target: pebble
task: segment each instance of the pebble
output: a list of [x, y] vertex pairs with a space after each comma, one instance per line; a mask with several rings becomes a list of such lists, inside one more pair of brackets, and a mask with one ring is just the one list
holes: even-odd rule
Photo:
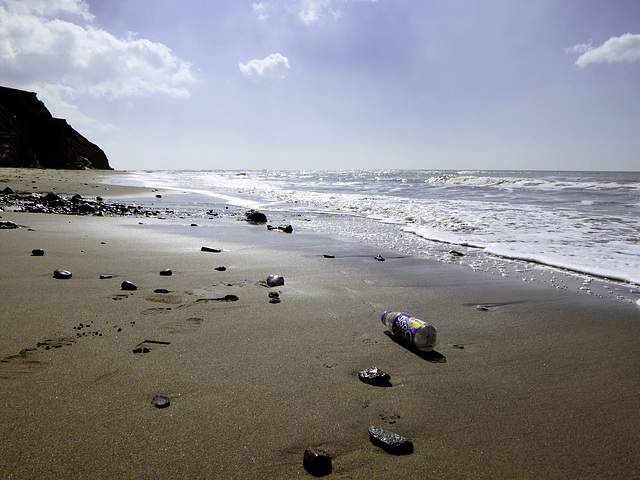
[[158, 273], [162, 276], [171, 276], [172, 274], [172, 270], [168, 269], [165, 269], [161, 271]]
[[109, 279], [113, 278], [113, 276], [109, 274], [103, 274], [99, 275], [99, 278], [102, 279]]
[[389, 453], [399, 455], [411, 454], [413, 451], [413, 445], [412, 441], [402, 436], [376, 426], [370, 426], [369, 429], [370, 441], [375, 445], [380, 447]]
[[281, 300], [278, 292], [269, 292], [269, 298], [270, 298], [269, 302], [274, 304], [282, 302], [281, 301]]
[[36, 249], [32, 250], [32, 256], [44, 256], [45, 253], [43, 249]]
[[319, 449], [310, 447], [305, 450], [303, 458], [303, 465], [306, 471], [315, 476], [322, 476], [327, 475], [332, 472], [331, 456], [326, 451]]
[[324, 254], [324, 258], [330, 259], [334, 259], [335, 257], [334, 255], [330, 254]]
[[260, 212], [253, 210], [246, 212], [246, 221], [252, 224], [264, 224], [268, 222], [266, 215]]
[[201, 251], [206, 252], [216, 253], [220, 253], [222, 250], [214, 248], [203, 246], [202, 248], [201, 246]]
[[162, 294], [166, 294], [169, 293], [169, 290], [161, 288], [159, 288], [154, 290], [154, 293]]
[[466, 255], [465, 254], [455, 250], [450, 250], [448, 253], [453, 256], [461, 257]]
[[226, 267], [224, 266], [217, 266], [219, 267], [215, 267], [214, 270], [219, 271], [226, 271]]
[[152, 404], [158, 408], [164, 408], [169, 406], [170, 405], [170, 401], [168, 397], [163, 395], [156, 395], [152, 400]]
[[129, 290], [134, 291], [132, 290], [137, 290], [137, 286], [132, 283], [129, 281], [123, 281], [121, 285], [122, 290]]
[[60, 269], [58, 269], [54, 271], [54, 277], [58, 279], [68, 279], [72, 278], [72, 273], [68, 271]]
[[384, 257], [380, 256], [382, 255], [377, 255], [375, 258], [375, 260], [380, 261], [385, 261]]
[[282, 286], [285, 282], [283, 277], [278, 275], [269, 275], [267, 278], [267, 285], [270, 287]]
[[376, 366], [359, 372], [358, 375], [360, 380], [366, 383], [379, 386], [390, 386], [390, 375], [380, 370]]

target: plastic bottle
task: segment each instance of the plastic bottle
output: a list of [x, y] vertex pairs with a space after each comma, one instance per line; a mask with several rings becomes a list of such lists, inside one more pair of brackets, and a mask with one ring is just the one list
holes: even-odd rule
[[404, 313], [387, 311], [382, 314], [382, 322], [393, 335], [409, 343], [422, 351], [432, 351], [436, 343], [436, 330], [434, 326], [409, 315]]

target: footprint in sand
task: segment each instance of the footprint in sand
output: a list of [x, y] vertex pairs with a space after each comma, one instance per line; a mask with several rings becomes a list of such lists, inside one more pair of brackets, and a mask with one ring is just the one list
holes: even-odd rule
[[45, 362], [38, 360], [34, 357], [39, 351], [59, 348], [72, 345], [76, 340], [66, 337], [56, 337], [58, 338], [46, 339], [38, 343], [36, 347], [23, 349], [16, 355], [10, 355], [6, 356], [0, 360], [0, 378], [5, 379], [15, 379], [28, 374], [41, 370], [47, 366]]
[[199, 328], [204, 321], [204, 319], [199, 317], [191, 317], [184, 320], [179, 321], [175, 323], [169, 324], [162, 327], [171, 334], [175, 334], [186, 333], [195, 329]]

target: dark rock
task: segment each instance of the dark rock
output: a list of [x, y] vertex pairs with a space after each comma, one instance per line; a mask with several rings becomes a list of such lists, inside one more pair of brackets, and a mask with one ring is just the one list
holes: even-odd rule
[[75, 203], [79, 203], [83, 201], [83, 199], [81, 195], [80, 194], [76, 194], [71, 198], [71, 202]]
[[53, 118], [51, 114], [35, 93], [0, 86], [0, 124], [3, 138], [0, 144], [0, 167], [48, 168], [71, 169], [110, 169], [107, 158], [102, 150], [77, 132], [62, 119]]
[[163, 395], [157, 395], [152, 399], [152, 403], [155, 407], [160, 408], [165, 408], [169, 406], [170, 406], [170, 401], [168, 397]]
[[193, 227], [197, 227], [198, 225], [194, 223], [192, 223], [191, 226]]
[[55, 269], [53, 276], [58, 279], [68, 279], [72, 278], [72, 273], [68, 271], [60, 269], [56, 270]]
[[147, 353], [150, 351], [148, 347], [139, 345], [134, 348], [133, 351], [134, 354], [141, 353]]
[[62, 200], [62, 198], [58, 195], [52, 192], [51, 192], [44, 195], [46, 196], [41, 199], [45, 203], [49, 203]]
[[99, 274], [99, 279], [109, 279], [113, 278], [113, 276], [109, 274], [101, 274], [100, 276]]
[[32, 256], [44, 256], [45, 253], [43, 249], [36, 249], [32, 250]]
[[219, 267], [215, 267], [214, 270], [219, 271], [226, 271], [226, 267], [224, 266], [217, 266]]
[[162, 276], [171, 276], [172, 274], [172, 270], [168, 269], [165, 269], [161, 271], [158, 273]]
[[288, 224], [286, 225], [281, 225], [277, 228], [281, 231], [285, 233], [293, 233], [293, 229], [292, 225]]
[[96, 210], [91, 204], [87, 203], [83, 203], [78, 206], [78, 213], [83, 214], [91, 214], [95, 213]]
[[465, 256], [465, 254], [461, 252], [455, 250], [451, 250], [448, 252], [451, 256], [460, 257]]
[[269, 275], [266, 281], [268, 286], [271, 287], [281, 286], [285, 283], [283, 277], [278, 275]]
[[10, 195], [15, 193], [14, 190], [9, 187], [7, 187], [0, 192], [5, 195]]
[[358, 372], [360, 373], [358, 375], [360, 380], [364, 382], [372, 385], [381, 386], [391, 386], [390, 381], [391, 376], [375, 367]]
[[402, 436], [376, 426], [371, 426], [369, 429], [370, 441], [375, 445], [380, 447], [389, 453], [396, 455], [402, 455], [411, 454], [413, 451], [413, 443], [408, 439]]
[[122, 290], [126, 290], [133, 291], [137, 290], [137, 286], [132, 283], [129, 281], [123, 281], [121, 285]]
[[375, 260], [380, 261], [385, 261], [384, 257], [380, 256], [382, 255], [377, 255], [375, 258]]
[[157, 198], [162, 198], [162, 195], [158, 194], [154, 196]]
[[330, 455], [326, 451], [319, 449], [310, 447], [305, 450], [303, 457], [303, 465], [306, 471], [312, 475], [317, 476], [322, 476], [330, 474], [332, 471], [332, 464]]
[[229, 294], [223, 297], [215, 299], [216, 300], [221, 301], [234, 302], [239, 300], [239, 298], [237, 295]]
[[155, 289], [154, 292], [155, 293], [161, 294], [165, 294], [169, 293], [169, 290], [160, 288], [159, 289]]
[[253, 210], [251, 210], [246, 213], [246, 221], [247, 221], [252, 224], [264, 224], [268, 222], [266, 215], [260, 212]]
[[0, 221], [0, 229], [16, 229], [20, 227], [15, 223], [11, 221]]
[[478, 305], [477, 304], [476, 309], [484, 311], [488, 311], [489, 309], [489, 307], [485, 305]]
[[328, 254], [324, 254], [324, 258], [330, 259], [334, 259], [335, 257], [334, 255]]
[[278, 292], [269, 292], [269, 298], [270, 298], [269, 302], [274, 304], [282, 302], [281, 301], [281, 300]]
[[201, 246], [201, 251], [206, 252], [216, 253], [220, 253], [222, 250], [214, 248], [203, 246], [202, 248]]

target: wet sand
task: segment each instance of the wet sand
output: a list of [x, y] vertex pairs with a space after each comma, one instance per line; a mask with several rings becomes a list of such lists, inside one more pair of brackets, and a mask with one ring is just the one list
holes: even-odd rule
[[[3, 299], [0, 309], [0, 477], [14, 479], [93, 478], [311, 478], [301, 465], [305, 447], [323, 448], [334, 457], [331, 478], [534, 479], [624, 479], [640, 477], [640, 354], [640, 312], [634, 305], [541, 287], [510, 279], [395, 254], [302, 231], [287, 234], [225, 218], [200, 219], [196, 229], [189, 219], [111, 218], [2, 212], [1, 217], [24, 227], [0, 232], [0, 287]], [[4, 171], [0, 188], [105, 197], [153, 195], [152, 191], [101, 184], [99, 179], [119, 172]], [[379, 317], [384, 310], [403, 310], [437, 326], [439, 356], [418, 356], [385, 336]], [[415, 448], [411, 455], [393, 456], [369, 442], [368, 426], [377, 425], [412, 439]], [[358, 381], [357, 371], [376, 366], [391, 375], [391, 387], [377, 387]], [[269, 288], [261, 284], [270, 273], [284, 276], [285, 286]], [[166, 395], [172, 403], [161, 410], [150, 403], [155, 395]], [[60, 268], [74, 273], [70, 280], [53, 279], [53, 270]], [[136, 284], [137, 291], [121, 290], [124, 279]], [[220, 253], [200, 252], [202, 245], [223, 249]], [[281, 303], [270, 303], [269, 292], [279, 292]], [[46, 250], [42, 258], [30, 255], [35, 247]], [[174, 272], [170, 277], [158, 275], [166, 267]], [[147, 353], [132, 353], [137, 347], [148, 348]], [[235, 294], [237, 301], [219, 300]]]

